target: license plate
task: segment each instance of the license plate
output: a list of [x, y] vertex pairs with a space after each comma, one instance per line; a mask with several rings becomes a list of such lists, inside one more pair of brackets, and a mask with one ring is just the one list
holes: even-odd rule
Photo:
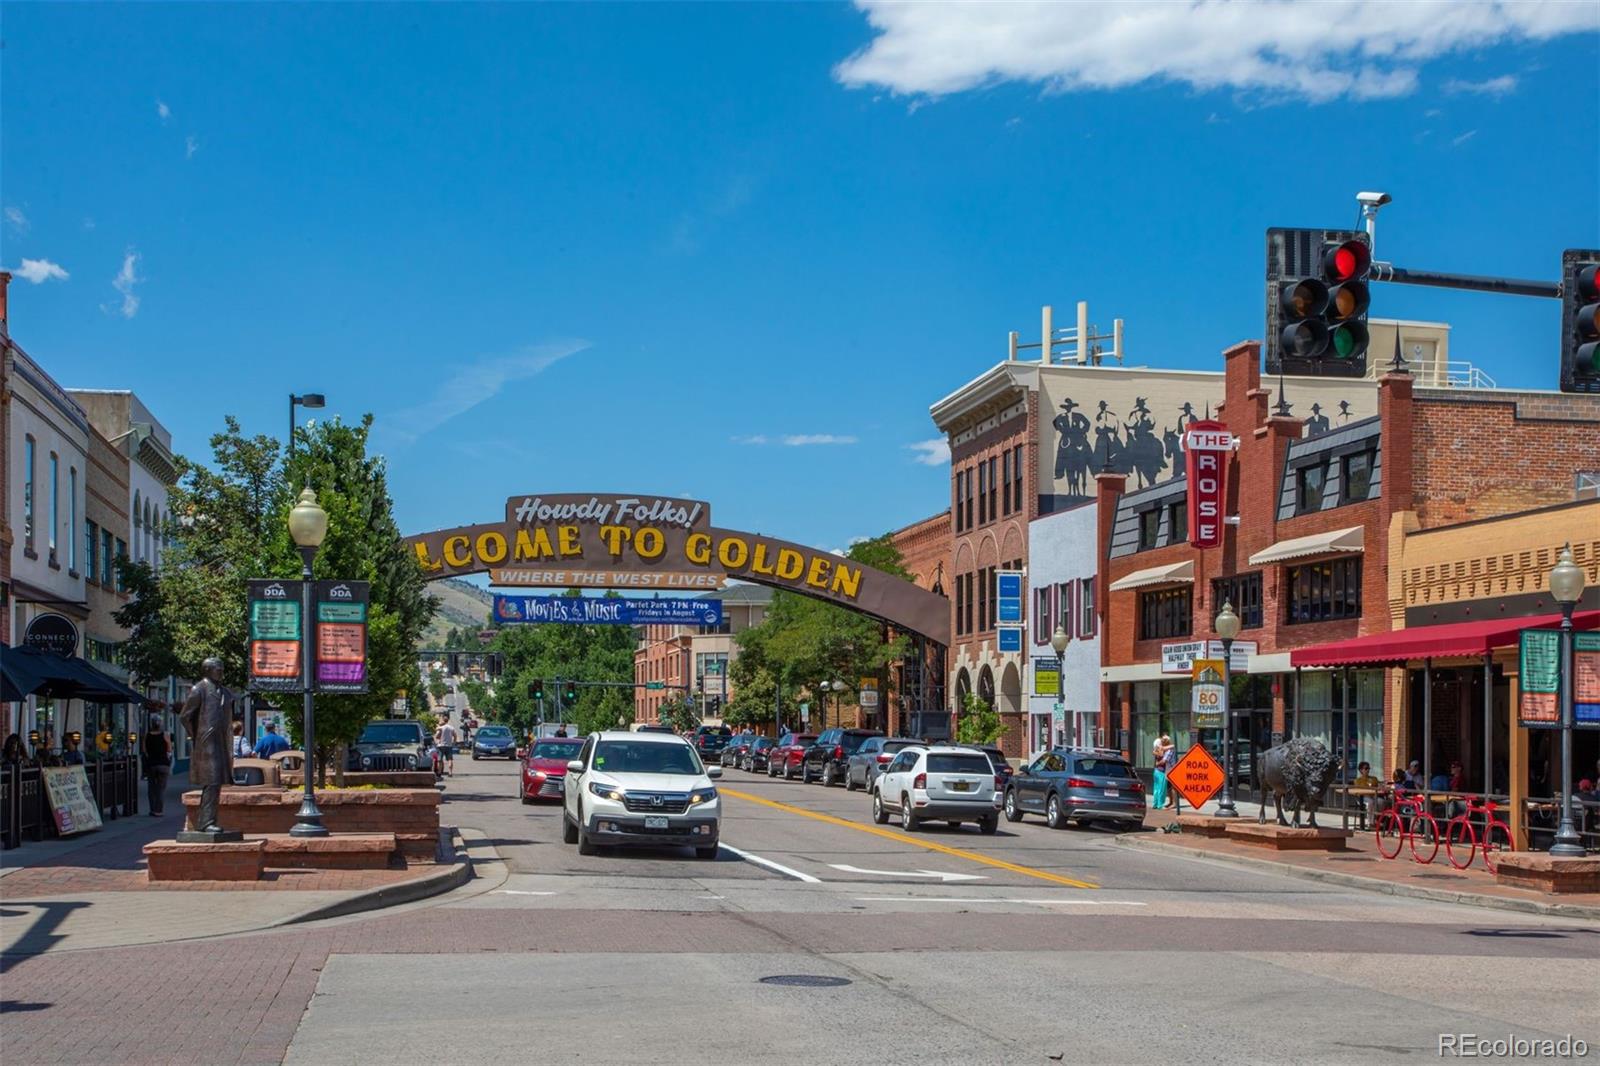
[[550, 783], [552, 783], [555, 791], [560, 792], [564, 792], [564, 781], [561, 779], [555, 779]]
[[1107, 788], [1104, 793], [1105, 796], [1114, 798], [1120, 796], [1119, 790]]
[[971, 790], [971, 783], [963, 781], [950, 782], [950, 788], [954, 791], [965, 792]]
[[668, 817], [645, 817], [645, 829], [664, 829], [668, 828]]

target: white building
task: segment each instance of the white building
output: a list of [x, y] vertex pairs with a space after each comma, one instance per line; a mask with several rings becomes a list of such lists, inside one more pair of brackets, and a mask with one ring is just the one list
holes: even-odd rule
[[[1100, 701], [1099, 605], [1095, 603], [1096, 552], [1098, 507], [1092, 501], [1030, 521], [1028, 531], [1030, 554], [1028, 574], [1030, 612], [1027, 639], [1029, 654], [1026, 675], [1028, 715], [1027, 742], [1028, 758], [1070, 739], [1077, 744], [1097, 744]], [[1058, 625], [1068, 636], [1060, 698], [1065, 705], [1064, 723], [1056, 727], [1051, 717], [1058, 698], [1054, 693], [1040, 694], [1042, 673], [1049, 690], [1048, 676], [1059, 667], [1051, 639]]]
[[84, 409], [92, 426], [129, 460], [129, 529], [118, 534], [128, 539], [130, 559], [147, 562], [159, 569], [160, 557], [170, 539], [169, 489], [177, 483], [177, 466], [172, 449], [171, 435], [131, 390], [72, 389], [69, 394]]

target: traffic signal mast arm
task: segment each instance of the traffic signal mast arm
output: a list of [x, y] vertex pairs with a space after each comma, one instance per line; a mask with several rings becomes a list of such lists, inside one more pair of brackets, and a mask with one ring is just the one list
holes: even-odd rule
[[1557, 282], [1546, 282], [1509, 278], [1478, 276], [1432, 271], [1423, 271], [1397, 267], [1390, 263], [1373, 262], [1369, 280], [1376, 281], [1558, 299], [1562, 297], [1562, 285]]

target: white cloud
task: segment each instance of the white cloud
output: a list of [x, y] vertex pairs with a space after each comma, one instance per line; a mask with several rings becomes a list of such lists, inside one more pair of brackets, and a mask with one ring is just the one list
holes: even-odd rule
[[195, 135], [191, 134], [186, 136], [185, 141], [185, 160], [191, 159], [195, 155], [199, 148], [199, 143]]
[[451, 378], [432, 388], [430, 397], [426, 402], [393, 413], [382, 424], [384, 431], [404, 443], [412, 442], [452, 419], [495, 397], [508, 385], [534, 377], [556, 363], [589, 347], [586, 341], [565, 341], [530, 346], [512, 355], [486, 358], [459, 368]]
[[1479, 82], [1466, 81], [1452, 78], [1443, 83], [1443, 91], [1449, 94], [1459, 94], [1464, 93], [1499, 97], [1515, 91], [1518, 81], [1517, 76], [1506, 74]]
[[949, 463], [951, 458], [950, 450], [947, 439], [942, 437], [912, 443], [905, 447], [918, 453], [913, 460], [926, 466], [941, 466]]
[[735, 436], [730, 439], [735, 443], [743, 445], [752, 445], [756, 446], [765, 445], [769, 443], [768, 437], [760, 434], [753, 435]]
[[4, 214], [7, 221], [19, 233], [26, 232], [30, 224], [24, 212], [18, 206], [10, 205], [5, 208]]
[[1452, 146], [1459, 147], [1474, 138], [1478, 132], [1476, 128], [1454, 137], [1451, 142]]
[[49, 260], [21, 258], [19, 267], [13, 270], [14, 275], [35, 284], [40, 284], [47, 280], [67, 280], [70, 274], [59, 265]]
[[[140, 297], [133, 292], [134, 286], [145, 280], [136, 273], [140, 257], [136, 250], [130, 248], [125, 254], [121, 268], [111, 284], [122, 296], [121, 305], [115, 309], [125, 318], [131, 319], [137, 314], [140, 304]], [[112, 310], [111, 305], [102, 305], [102, 310]]]
[[86, 231], [93, 231], [96, 227], [95, 220], [91, 217], [85, 216], [82, 221], [82, 228]]
[[1541, 40], [1600, 27], [1600, 4], [1497, 0], [1468, 4], [1436, 0], [1325, 0], [1315, 3], [1285, 3], [1280, 0], [1132, 4], [1097, 0], [994, 4], [962, 0], [933, 4], [896, 3], [891, 0], [855, 0], [877, 36], [834, 69], [835, 77], [847, 87], [884, 87], [898, 94], [937, 96], [1009, 81], [1034, 82], [1053, 92], [1117, 89], [1150, 81], [1169, 81], [1204, 91], [1222, 89], [1318, 101], [1402, 96], [1415, 90], [1421, 64], [1446, 54], [1518, 40]]
[[163, 101], [157, 100], [157, 112], [160, 119], [164, 124], [171, 118], [171, 108]]
[[852, 445], [858, 443], [858, 438], [851, 435], [819, 434], [794, 434], [783, 436], [781, 440], [785, 446], [839, 445]]

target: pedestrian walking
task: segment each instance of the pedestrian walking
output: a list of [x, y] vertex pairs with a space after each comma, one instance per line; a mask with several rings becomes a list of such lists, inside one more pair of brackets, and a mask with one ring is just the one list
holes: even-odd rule
[[1153, 779], [1152, 802], [1155, 809], [1162, 809], [1167, 806], [1169, 783], [1165, 772], [1167, 768], [1167, 736], [1160, 736], [1153, 743]]
[[150, 817], [160, 817], [164, 812], [165, 792], [170, 774], [172, 745], [169, 736], [162, 730], [159, 716], [151, 714], [143, 744], [144, 771], [147, 783], [147, 797]]
[[253, 749], [244, 733], [244, 723], [236, 721], [232, 727], [232, 755], [234, 759], [253, 757]]
[[444, 719], [438, 727], [435, 734], [435, 743], [446, 766], [447, 772], [453, 777], [453, 759], [457, 734], [449, 719]]

